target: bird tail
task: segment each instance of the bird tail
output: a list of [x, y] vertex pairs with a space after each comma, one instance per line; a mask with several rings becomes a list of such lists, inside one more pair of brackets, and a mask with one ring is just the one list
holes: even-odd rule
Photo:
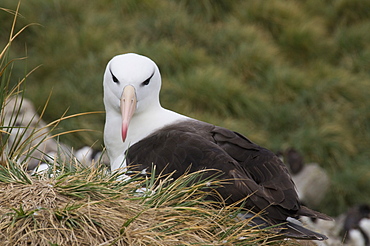
[[293, 222], [288, 221], [288, 222], [284, 224], [284, 228], [280, 232], [287, 237], [292, 238], [303, 240], [317, 240], [322, 241], [328, 239], [328, 237], [320, 233], [315, 232], [304, 227], [303, 226]]
[[265, 231], [265, 232], [275, 234], [271, 238], [271, 240], [279, 240], [285, 238], [292, 238], [302, 240], [318, 240], [322, 241], [328, 239], [325, 235], [318, 233], [304, 227], [302, 223], [297, 220], [292, 218], [288, 218], [285, 222], [278, 224], [273, 224], [269, 222], [263, 218], [252, 213], [238, 214], [239, 219], [248, 220], [248, 226], [253, 226]]
[[301, 205], [300, 210], [296, 213], [301, 216], [304, 216], [316, 219], [321, 219], [331, 221], [335, 220], [334, 219], [327, 215], [311, 209], [305, 206]]

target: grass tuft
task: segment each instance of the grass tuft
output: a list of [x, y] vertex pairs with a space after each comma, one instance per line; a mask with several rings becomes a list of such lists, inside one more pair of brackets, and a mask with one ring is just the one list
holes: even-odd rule
[[[254, 244], [265, 245], [270, 236], [257, 229], [247, 226], [248, 220], [240, 221], [235, 218], [241, 209], [231, 206], [223, 206], [208, 202], [203, 199], [206, 195], [202, 189], [218, 185], [219, 181], [209, 180], [198, 182], [202, 172], [187, 174], [174, 181], [168, 176], [158, 179], [153, 183], [145, 179], [136, 178], [128, 182], [123, 182], [111, 179], [111, 174], [104, 167], [95, 167], [91, 168], [79, 167], [72, 170], [64, 168], [59, 165], [54, 175], [34, 176], [32, 184], [25, 184], [17, 182], [0, 182], [0, 211], [3, 215], [0, 220], [0, 238], [5, 245], [47, 245], [51, 243], [61, 245], [71, 244], [88, 245], [189, 245], [197, 244], [206, 245], [223, 245]], [[151, 191], [150, 195], [136, 192], [139, 188]]]

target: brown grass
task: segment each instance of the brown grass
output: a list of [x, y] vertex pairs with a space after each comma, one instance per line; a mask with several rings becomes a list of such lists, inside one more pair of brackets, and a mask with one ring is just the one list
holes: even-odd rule
[[[267, 243], [268, 236], [257, 230], [246, 226], [247, 221], [236, 221], [234, 217], [236, 208], [231, 207], [217, 208], [199, 199], [203, 194], [196, 189], [180, 192], [180, 184], [186, 182], [193, 174], [182, 177], [178, 183], [173, 186], [162, 183], [163, 186], [155, 196], [141, 197], [131, 191], [138, 188], [138, 181], [127, 183], [123, 186], [124, 181], [110, 181], [110, 185], [104, 185], [110, 180], [109, 176], [100, 175], [101, 169], [92, 170], [88, 176], [86, 170], [79, 169], [75, 174], [55, 174], [55, 178], [36, 177], [32, 178], [32, 184], [0, 182], [0, 240], [3, 245], [167, 245], [237, 245], [242, 243], [263, 245]], [[170, 200], [159, 205], [153, 201], [158, 201], [158, 196], [172, 192], [176, 200]], [[192, 196], [187, 194], [192, 190]], [[239, 239], [244, 236], [244, 240]]]

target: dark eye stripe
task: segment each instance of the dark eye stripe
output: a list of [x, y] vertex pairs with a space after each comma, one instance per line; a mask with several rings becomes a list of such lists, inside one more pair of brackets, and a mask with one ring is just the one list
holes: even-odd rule
[[148, 85], [150, 82], [150, 81], [154, 74], [154, 71], [153, 74], [147, 79], [143, 82], [142, 83], [141, 85], [144, 86]]
[[113, 74], [111, 70], [109, 70], [111, 74], [112, 78], [115, 83], [119, 83], [119, 81]]

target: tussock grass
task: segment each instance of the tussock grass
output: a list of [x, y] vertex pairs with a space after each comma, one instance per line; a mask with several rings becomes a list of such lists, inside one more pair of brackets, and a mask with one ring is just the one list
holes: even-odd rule
[[[248, 220], [239, 221], [235, 218], [241, 209], [230, 206], [218, 206], [203, 199], [207, 193], [201, 191], [206, 187], [220, 185], [215, 181], [209, 180], [186, 185], [198, 179], [202, 172], [186, 174], [173, 182], [170, 176], [165, 178], [160, 182], [152, 180], [133, 179], [125, 182], [118, 180], [108, 172], [106, 167], [99, 167], [89, 168], [76, 166], [73, 170], [60, 166], [50, 173], [31, 177], [26, 172], [4, 169], [0, 169], [0, 178], [8, 175], [8, 179], [1, 178], [0, 187], [0, 211], [2, 215], [0, 219], [0, 239], [4, 245], [141, 245], [264, 245], [272, 235], [265, 234], [259, 230], [247, 226]], [[146, 193], [136, 192], [141, 187], [146, 188]]]

